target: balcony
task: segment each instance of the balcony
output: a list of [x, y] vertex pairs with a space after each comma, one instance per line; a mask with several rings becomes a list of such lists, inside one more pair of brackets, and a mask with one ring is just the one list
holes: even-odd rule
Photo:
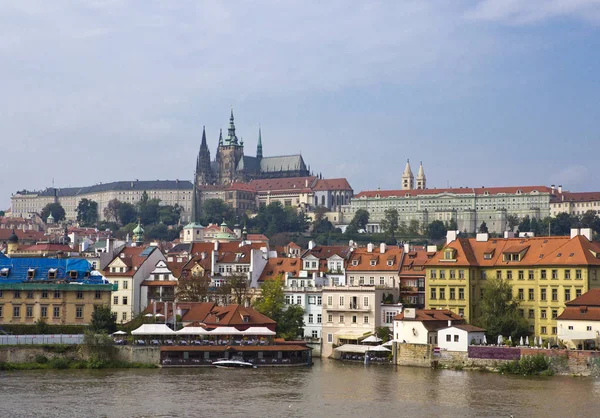
[[359, 307], [358, 305], [354, 304], [350, 304], [346, 306], [328, 306], [324, 305], [324, 309], [325, 308], [329, 311], [336, 311], [343, 312], [341, 311], [362, 312], [369, 312], [371, 311], [371, 307]]
[[283, 292], [321, 292], [323, 287], [319, 286], [306, 287], [292, 286], [285, 286], [283, 290], [285, 291]]

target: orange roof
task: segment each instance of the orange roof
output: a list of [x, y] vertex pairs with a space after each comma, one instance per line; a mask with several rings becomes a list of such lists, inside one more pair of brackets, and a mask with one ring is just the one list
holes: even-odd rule
[[542, 193], [551, 193], [551, 189], [545, 186], [513, 186], [509, 187], [469, 188], [470, 187], [460, 188], [423, 189], [409, 190], [380, 190], [362, 191], [354, 197], [359, 198], [363, 197], [370, 198], [374, 198], [378, 196], [382, 198], [393, 197], [404, 198], [405, 196], [414, 197], [422, 195], [433, 195], [445, 193], [447, 194], [472, 195], [478, 196], [487, 194], [491, 195], [506, 194], [516, 194], [519, 189], [524, 194], [536, 191]]
[[[354, 271], [394, 271], [398, 272], [400, 269], [400, 264], [402, 260], [403, 249], [396, 246], [387, 246], [385, 253], [380, 253], [380, 246], [374, 246], [373, 252], [368, 252], [368, 249], [364, 247], [356, 248], [351, 254], [347, 264], [346, 270], [351, 272]], [[392, 265], [387, 265], [389, 261]]]
[[415, 318], [404, 318], [404, 312], [397, 315], [393, 318], [394, 320], [415, 321], [423, 322], [432, 321], [445, 321], [447, 325], [447, 320], [454, 321], [464, 322], [464, 318], [450, 310], [444, 309], [415, 309]]
[[298, 276], [299, 272], [302, 268], [302, 263], [300, 259], [283, 257], [269, 258], [258, 280], [260, 282], [267, 280], [273, 279], [280, 275], [285, 276], [288, 272], [294, 277]]
[[316, 183], [313, 188], [313, 190], [337, 190], [352, 191], [352, 187], [349, 184], [346, 178], [338, 178], [334, 179], [318, 179]]
[[253, 180], [249, 183], [259, 192], [264, 191], [274, 191], [293, 190], [306, 189], [310, 190], [310, 187], [316, 182], [317, 178], [316, 176], [310, 176], [306, 177], [299, 177], [283, 178], [267, 179]]
[[569, 202], [587, 202], [600, 201], [600, 192], [566, 192], [560, 193], [556, 192], [556, 194], [552, 196], [552, 203]]
[[62, 252], [77, 252], [67, 245], [63, 244], [49, 243], [40, 243], [19, 249], [19, 251], [41, 251]]
[[[124, 247], [103, 270], [103, 276], [133, 276], [138, 271], [135, 267], [139, 268], [146, 260], [148, 256], [141, 256], [142, 252], [148, 248], [153, 248], [149, 255], [154, 251], [156, 251], [156, 247], [145, 247], [142, 246], [138, 247]], [[109, 265], [117, 258], [121, 260], [128, 268], [127, 272], [110, 272]]]
[[247, 240], [253, 242], [262, 242], [266, 243], [270, 240], [263, 234], [247, 234]]
[[[43, 234], [45, 233], [32, 230], [23, 231], [15, 228], [15, 232], [20, 242], [28, 241], [31, 242], [40, 241], [48, 238]], [[5, 228], [0, 228], [0, 241], [6, 241], [12, 234], [12, 229]]]
[[302, 259], [303, 258], [309, 255], [313, 255], [321, 260], [325, 260], [335, 255], [345, 259], [349, 257], [350, 251], [350, 247], [345, 245], [337, 246], [329, 245], [331, 246], [318, 245], [310, 249], [306, 250], [302, 255]]
[[[427, 262], [427, 266], [495, 266], [500, 267], [504, 266], [527, 265], [551, 266], [558, 265], [600, 265], [600, 243], [593, 241], [589, 241], [583, 236], [579, 235], [573, 238], [567, 236], [522, 238], [495, 238], [479, 242], [474, 238], [460, 238], [448, 244]], [[444, 251], [447, 247], [456, 250], [455, 261], [444, 261]], [[521, 253], [521, 261], [504, 261], [503, 253], [510, 254]], [[491, 254], [491, 257], [486, 257], [485, 254]], [[490, 249], [494, 249], [493, 254]]]
[[600, 288], [593, 288], [588, 291], [582, 295], [566, 303], [567, 306], [596, 306], [600, 307]]

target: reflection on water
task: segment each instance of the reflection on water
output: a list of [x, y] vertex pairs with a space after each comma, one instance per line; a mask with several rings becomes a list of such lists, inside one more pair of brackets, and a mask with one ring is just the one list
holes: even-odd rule
[[575, 407], [579, 416], [597, 416], [600, 405], [600, 385], [598, 379], [562, 377], [543, 378], [506, 376], [491, 373], [442, 371], [416, 368], [399, 368], [377, 365], [346, 364], [328, 360], [316, 360], [314, 368], [244, 369], [161, 369], [155, 370], [55, 371], [0, 372], [0, 417], [39, 416], [58, 417], [110, 416], [159, 417], [225, 416], [238, 417], [382, 417], [417, 416], [469, 417], [492, 416], [506, 417], [555, 416], [573, 416]]

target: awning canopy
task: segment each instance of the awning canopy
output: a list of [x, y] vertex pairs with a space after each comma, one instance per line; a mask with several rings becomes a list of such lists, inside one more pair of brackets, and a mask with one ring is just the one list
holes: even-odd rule
[[570, 331], [564, 332], [558, 334], [558, 338], [565, 340], [594, 340], [600, 336], [594, 331]]
[[334, 349], [336, 351], [348, 353], [356, 353], [363, 354], [367, 352], [372, 347], [364, 345], [350, 344], [345, 344], [341, 346]]
[[135, 330], [131, 331], [131, 335], [174, 335], [177, 333], [164, 324], [144, 324]]
[[275, 332], [270, 330], [266, 327], [250, 327], [246, 330], [241, 332], [243, 335], [250, 336], [273, 336], [277, 334]]
[[340, 333], [335, 333], [335, 335], [338, 339], [353, 340], [358, 340], [364, 336], [364, 334], [351, 332], [338, 332]]
[[220, 327], [216, 328], [213, 330], [209, 331], [207, 335], [228, 335], [226, 336], [232, 335], [230, 336], [239, 335], [243, 335], [242, 331], [240, 331], [234, 327], [224, 326], [225, 327]]
[[202, 327], [188, 326], [181, 329], [176, 332], [179, 335], [209, 335], [210, 333], [209, 331]]
[[362, 343], [377, 343], [383, 341], [383, 340], [375, 335], [371, 335], [366, 338], [362, 340]]
[[391, 350], [381, 345], [378, 346], [370, 347], [369, 347], [368, 351], [381, 352], [391, 352]]

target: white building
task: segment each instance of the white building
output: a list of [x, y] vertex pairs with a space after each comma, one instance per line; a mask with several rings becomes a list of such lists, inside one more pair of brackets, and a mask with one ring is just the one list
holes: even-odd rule
[[403, 312], [394, 318], [393, 334], [394, 340], [400, 343], [419, 344], [428, 344], [437, 345], [439, 342], [438, 331], [454, 324], [464, 324], [464, 319], [460, 316], [448, 310], [423, 309], [405, 308]]
[[557, 335], [558, 339], [564, 342], [569, 348], [582, 349], [595, 349], [600, 347], [600, 288], [594, 288], [573, 300], [565, 303], [566, 307], [564, 311], [557, 317]]
[[451, 325], [445, 328], [438, 330], [438, 345], [442, 350], [455, 351], [467, 352], [469, 344], [482, 344], [484, 339], [485, 330], [468, 324], [460, 324], [456, 325]]

